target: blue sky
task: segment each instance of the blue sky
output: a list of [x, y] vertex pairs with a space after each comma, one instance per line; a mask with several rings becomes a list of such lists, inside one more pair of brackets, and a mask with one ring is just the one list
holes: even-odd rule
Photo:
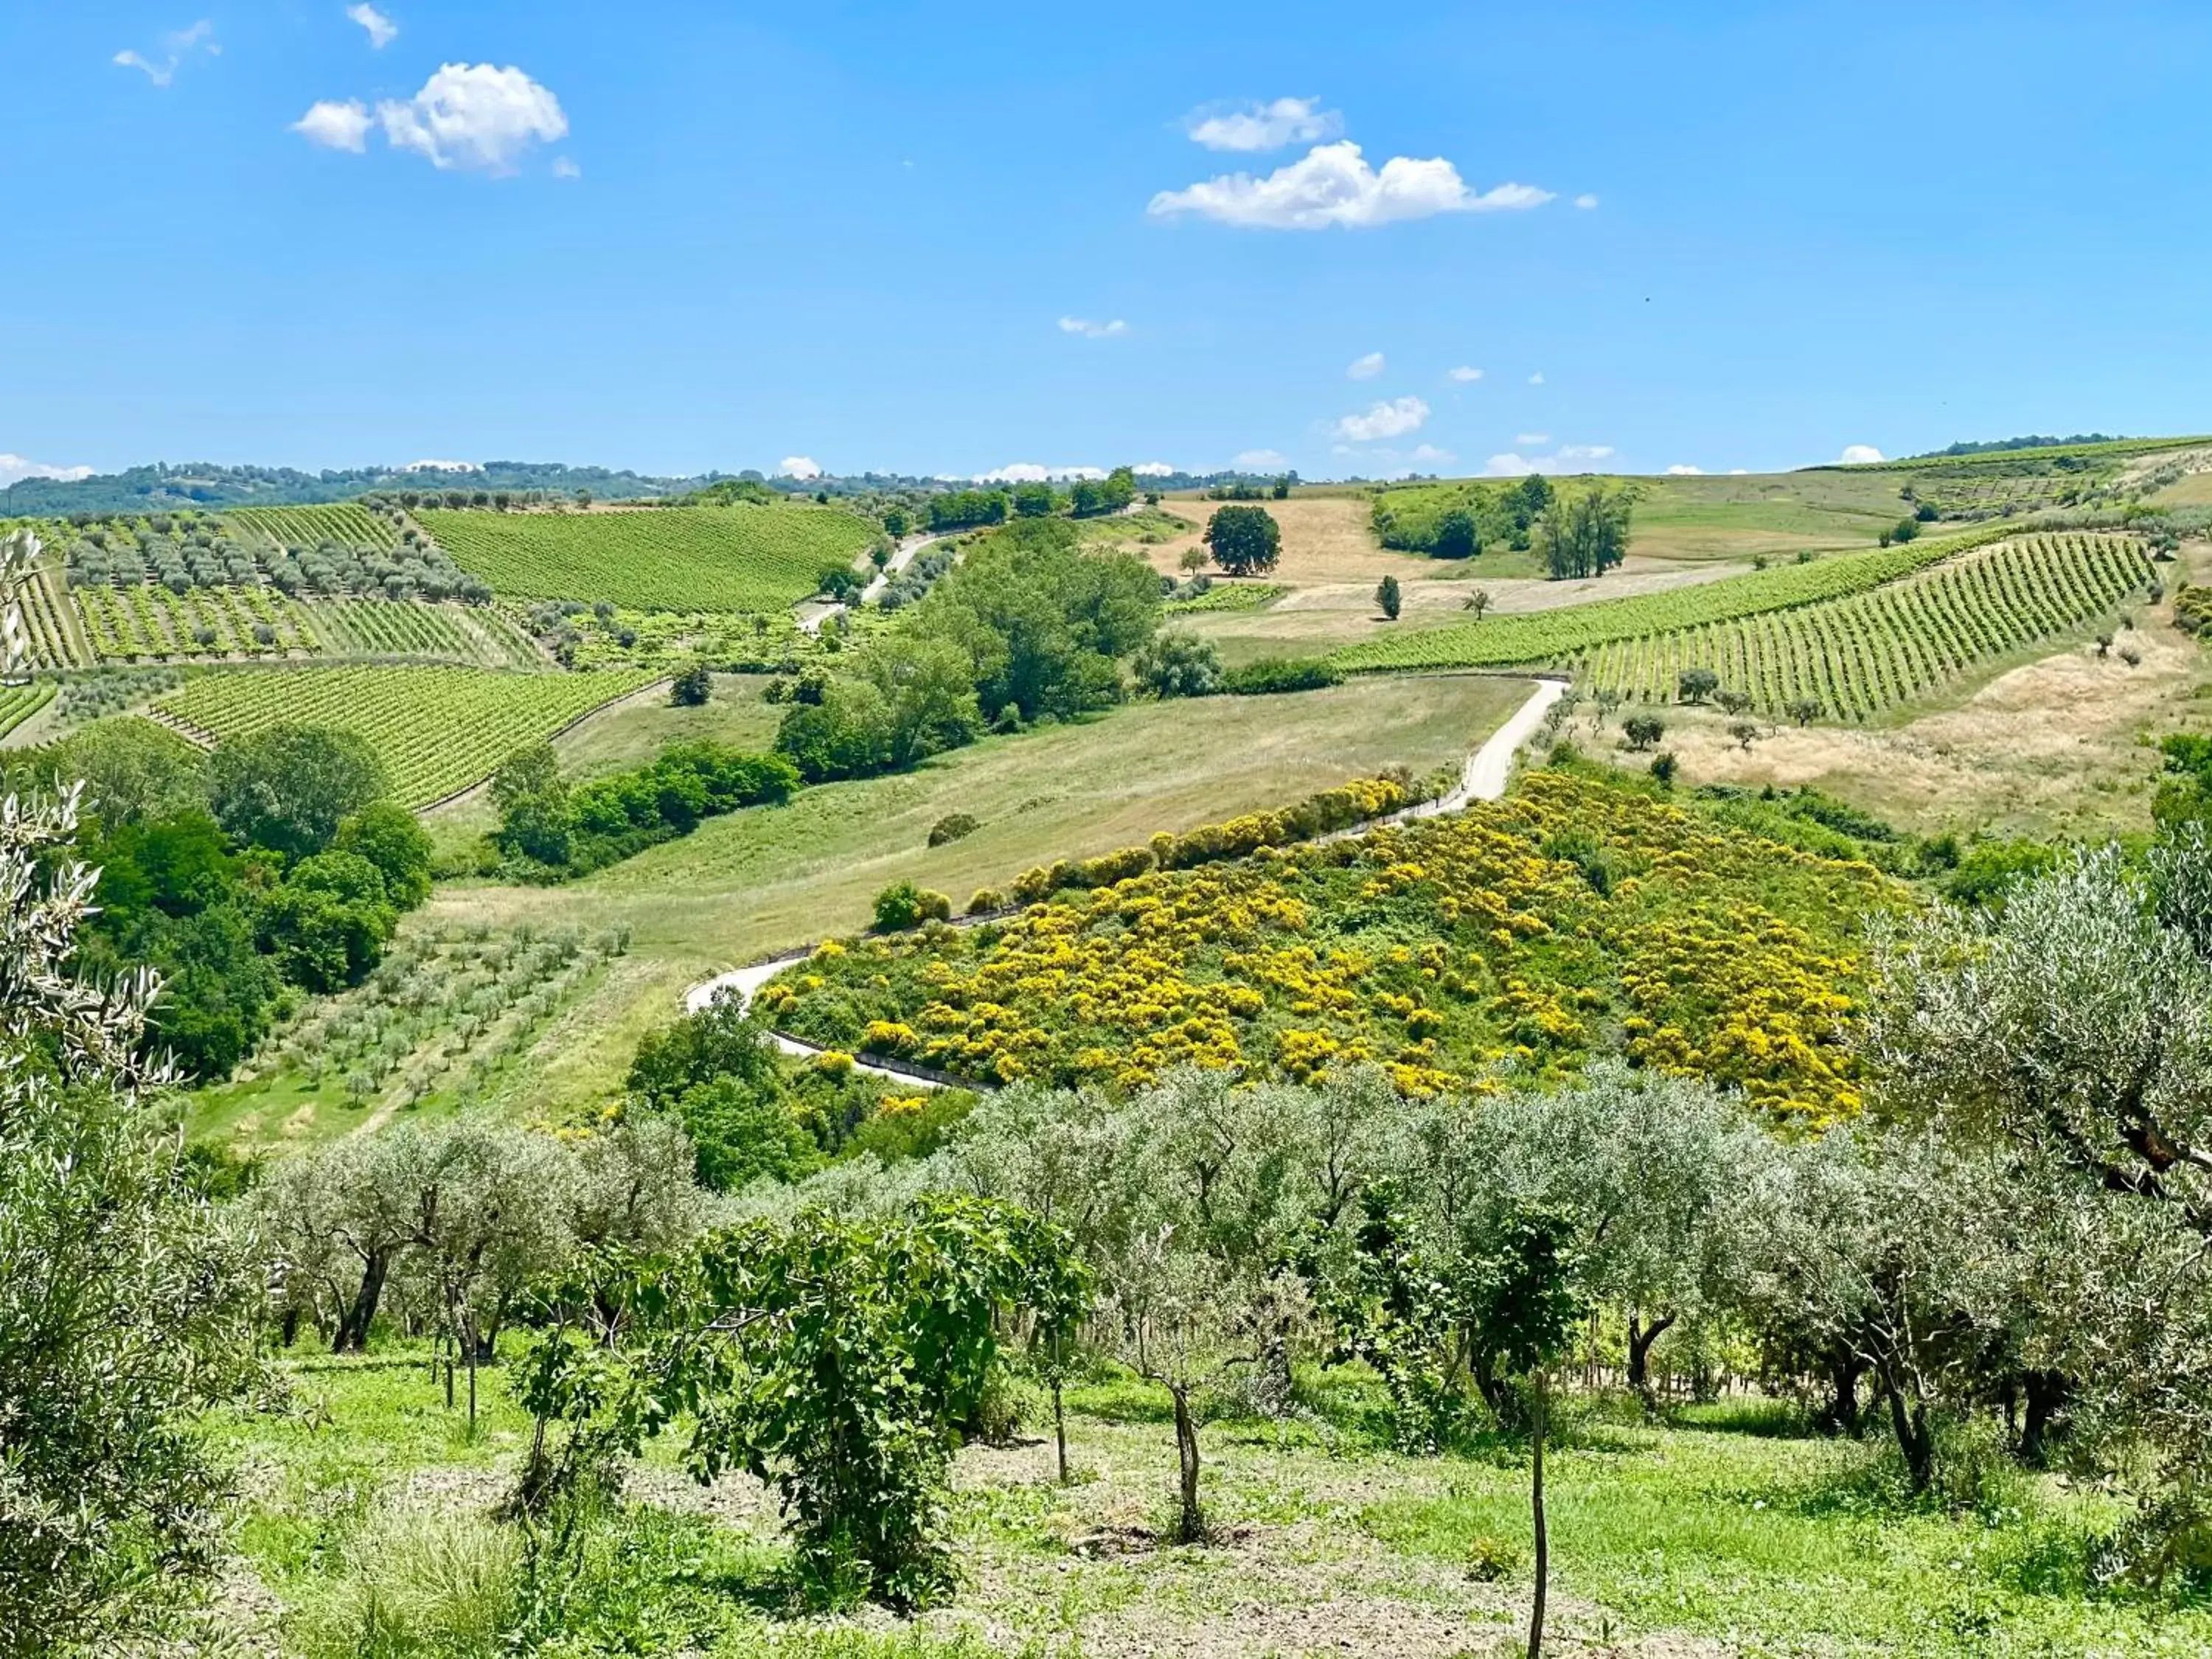
[[15, 161], [0, 294], [0, 453], [7, 471], [196, 459], [320, 467], [430, 458], [562, 459], [678, 473], [781, 465], [951, 473], [1158, 461], [1199, 470], [1273, 454], [1310, 475], [1558, 468], [1763, 470], [2031, 430], [2201, 431], [2208, 428], [2211, 6], [2191, 4], [1565, 4], [1544, 7], [758, 5], [724, 0], [375, 0], [373, 14], [341, 0], [0, 0], [0, 148]]

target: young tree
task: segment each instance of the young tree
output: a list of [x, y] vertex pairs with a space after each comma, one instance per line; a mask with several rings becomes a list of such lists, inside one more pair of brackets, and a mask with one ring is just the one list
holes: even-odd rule
[[1476, 621], [1480, 622], [1493, 603], [1492, 597], [1487, 589], [1476, 589], [1462, 601], [1462, 608], [1474, 613]]
[[1700, 705], [1720, 688], [1718, 676], [1714, 671], [1705, 668], [1692, 668], [1682, 672], [1678, 677], [1678, 697], [1681, 702]]
[[1243, 576], [1275, 569], [1280, 556], [1280, 529], [1272, 514], [1261, 507], [1231, 505], [1220, 507], [1212, 515], [1201, 538], [1212, 552], [1215, 562], [1231, 576]]
[[1387, 575], [1381, 580], [1376, 592], [1376, 604], [1388, 620], [1395, 621], [1400, 616], [1401, 605], [1401, 594], [1399, 582], [1395, 575]]
[[1824, 702], [1817, 697], [1806, 696], [1793, 700], [1785, 706], [1785, 714], [1801, 727], [1808, 726], [1826, 712]]
[[676, 707], [703, 707], [709, 702], [712, 692], [712, 678], [705, 661], [694, 660], [675, 676], [671, 684], [670, 704]]
[[1753, 744], [1761, 735], [1759, 728], [1753, 721], [1739, 720], [1731, 723], [1728, 729], [1730, 736], [1735, 739], [1745, 752], [1748, 752]]
[[1649, 714], [1636, 714], [1628, 717], [1621, 723], [1626, 746], [1631, 751], [1643, 751], [1651, 750], [1664, 735], [1665, 723], [1659, 716]]

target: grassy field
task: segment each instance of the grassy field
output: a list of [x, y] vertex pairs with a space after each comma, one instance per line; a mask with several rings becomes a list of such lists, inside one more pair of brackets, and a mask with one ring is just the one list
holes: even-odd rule
[[[790, 1603], [774, 1503], [746, 1476], [695, 1485], [658, 1443], [626, 1474], [625, 1506], [574, 1584], [570, 1656], [647, 1652], [787, 1659], [1246, 1659], [1328, 1653], [1448, 1659], [1517, 1652], [1528, 1612], [1526, 1461], [1511, 1448], [1476, 1441], [1444, 1457], [1407, 1458], [1380, 1449], [1370, 1428], [1376, 1391], [1358, 1370], [1302, 1373], [1298, 1416], [1278, 1424], [1218, 1407], [1201, 1433], [1212, 1544], [1170, 1547], [1156, 1541], [1173, 1484], [1174, 1444], [1158, 1390], [1107, 1372], [1068, 1393], [1072, 1485], [1055, 1483], [1048, 1437], [959, 1452], [949, 1521], [962, 1573], [951, 1601], [911, 1620], [805, 1613]], [[1771, 1659], [1774, 1656], [2184, 1656], [2212, 1646], [2212, 1613], [2094, 1585], [2090, 1565], [2123, 1514], [2113, 1501], [2054, 1479], [2014, 1478], [1978, 1510], [1910, 1501], [1881, 1448], [1810, 1437], [1780, 1405], [1745, 1397], [1685, 1410], [1661, 1426], [1602, 1399], [1569, 1404], [1547, 1462], [1553, 1649], [1613, 1659]], [[529, 1428], [501, 1367], [482, 1374], [482, 1420], [471, 1433], [412, 1352], [345, 1363], [303, 1355], [278, 1361], [281, 1407], [219, 1419], [217, 1431], [241, 1463], [242, 1512], [220, 1616], [247, 1652], [303, 1659], [434, 1650], [452, 1659], [489, 1659], [515, 1571], [514, 1542], [492, 1512], [511, 1486]], [[386, 1646], [362, 1645], [372, 1607]], [[403, 1645], [444, 1626], [449, 1644]]]
[[[1525, 682], [1471, 676], [1390, 680], [1295, 696], [1130, 705], [1093, 720], [999, 738], [939, 757], [913, 773], [805, 790], [788, 806], [735, 812], [588, 879], [556, 890], [477, 884], [441, 885], [419, 926], [632, 927], [630, 954], [577, 1012], [572, 1041], [530, 1057], [530, 1086], [554, 1115], [595, 1105], [611, 1091], [642, 1032], [670, 1018], [684, 986], [714, 971], [864, 926], [875, 893], [904, 878], [965, 897], [976, 886], [1003, 884], [1038, 860], [1094, 855], [1149, 836], [1289, 802], [1397, 762], [1423, 772], [1463, 758], [1526, 697]], [[614, 764], [678, 727], [634, 706], [579, 726], [569, 755], [585, 765]], [[430, 815], [432, 831], [449, 844], [488, 825], [484, 806], [472, 799]], [[926, 844], [931, 826], [957, 811], [981, 821], [975, 833], [934, 849]], [[767, 710], [703, 715], [732, 721], [734, 732]]]
[[879, 534], [873, 525], [843, 511], [811, 507], [740, 505], [728, 507], [663, 508], [572, 514], [422, 510], [416, 519], [461, 567], [486, 580], [501, 598], [601, 600], [646, 610], [776, 611], [812, 594], [823, 566], [850, 561]]
[[381, 665], [233, 672], [204, 674], [156, 699], [156, 708], [221, 742], [239, 739], [278, 724], [323, 725], [355, 732], [368, 740], [387, 767], [396, 798], [412, 806], [427, 804], [483, 779], [519, 746], [544, 739], [591, 710], [650, 683], [650, 675], [635, 670], [568, 674], [505, 674], [464, 667]]

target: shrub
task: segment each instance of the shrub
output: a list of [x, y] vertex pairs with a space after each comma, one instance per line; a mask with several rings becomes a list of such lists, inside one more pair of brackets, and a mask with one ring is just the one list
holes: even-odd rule
[[972, 895], [966, 908], [966, 914], [971, 916], [986, 914], [1004, 908], [1007, 906], [1006, 895], [999, 890], [988, 887], [978, 888]]
[[711, 677], [704, 662], [695, 661], [676, 676], [671, 685], [670, 702], [672, 706], [684, 707], [705, 706], [711, 697]]
[[947, 896], [920, 887], [910, 881], [902, 881], [884, 890], [876, 897], [873, 908], [874, 930], [879, 933], [906, 932], [929, 920], [950, 920], [951, 904]]
[[1325, 659], [1316, 658], [1269, 658], [1258, 659], [1225, 672], [1219, 689], [1231, 695], [1266, 695], [1322, 689], [1342, 683], [1342, 672]]
[[1664, 721], [1656, 715], [1641, 714], [1630, 716], [1622, 722], [1627, 748], [1632, 751], [1650, 750], [1660, 740], [1665, 731]]
[[979, 821], [970, 814], [955, 811], [942, 817], [933, 825], [927, 835], [927, 845], [933, 848], [940, 847], [963, 838], [980, 827]]

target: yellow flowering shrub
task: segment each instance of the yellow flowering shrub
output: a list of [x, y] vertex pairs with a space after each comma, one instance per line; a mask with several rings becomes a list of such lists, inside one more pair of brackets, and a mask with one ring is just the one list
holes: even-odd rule
[[[1375, 1062], [1413, 1095], [1495, 1086], [1502, 1073], [1543, 1077], [1576, 1070], [1595, 1051], [1619, 1049], [1634, 1063], [1730, 1082], [1779, 1118], [1823, 1123], [1858, 1108], [1847, 1047], [1862, 971], [1862, 919], [1906, 902], [1904, 887], [1863, 863], [1815, 855], [1723, 825], [1695, 805], [1612, 776], [1548, 769], [1528, 775], [1508, 799], [1335, 842], [1271, 847], [1262, 854], [1165, 868], [1186, 837], [1157, 837], [1118, 880], [1068, 890], [972, 928], [855, 939], [835, 954], [825, 948], [762, 990], [759, 1005], [780, 1028], [826, 1047], [899, 1056], [977, 1079], [1140, 1085], [1181, 1063], [1307, 1079], [1346, 1063]], [[1612, 879], [1600, 884], [1574, 858], [1545, 854], [1570, 840], [1601, 846]], [[1205, 833], [1245, 840], [1241, 820]]]

